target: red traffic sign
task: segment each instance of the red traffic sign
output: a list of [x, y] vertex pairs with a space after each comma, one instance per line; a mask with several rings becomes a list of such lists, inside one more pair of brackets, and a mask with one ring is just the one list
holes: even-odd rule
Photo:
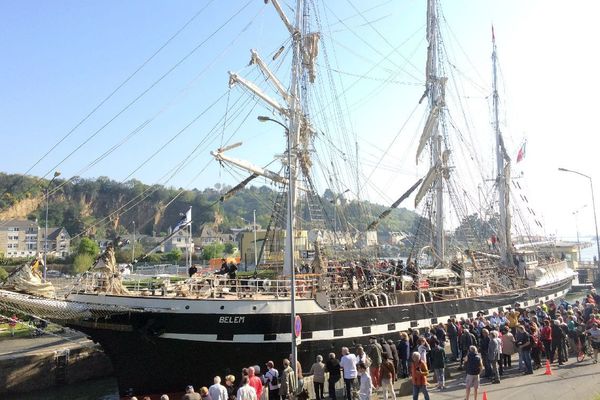
[[301, 335], [302, 325], [301, 319], [299, 315], [296, 315], [294, 325], [295, 336], [298, 337], [302, 336]]

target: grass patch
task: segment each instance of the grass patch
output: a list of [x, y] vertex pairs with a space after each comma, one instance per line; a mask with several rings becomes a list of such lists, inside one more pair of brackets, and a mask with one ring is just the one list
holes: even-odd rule
[[[14, 338], [24, 338], [31, 337], [35, 331], [34, 327], [30, 325], [26, 322], [20, 322], [15, 326], [14, 331]], [[12, 337], [9, 327], [8, 323], [0, 323], [0, 340], [10, 338]], [[44, 330], [44, 332], [51, 333], [58, 333], [62, 332], [64, 328], [59, 325], [53, 324], [49, 324]]]

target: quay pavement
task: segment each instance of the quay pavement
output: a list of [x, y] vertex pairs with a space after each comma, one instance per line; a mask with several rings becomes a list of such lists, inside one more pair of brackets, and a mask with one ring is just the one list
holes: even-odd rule
[[[516, 357], [513, 358], [512, 368], [506, 370], [500, 384], [493, 384], [485, 378], [481, 378], [478, 396], [478, 400], [482, 400], [484, 391], [488, 400], [600, 400], [600, 364], [594, 364], [591, 359], [587, 358], [582, 362], [577, 362], [576, 357], [570, 357], [569, 362], [559, 368], [555, 363], [551, 367], [552, 375], [544, 375], [545, 367], [535, 370], [533, 375], [521, 375], [517, 368], [518, 363]], [[446, 380], [446, 389], [441, 391], [435, 388], [435, 383], [431, 384], [431, 372], [429, 379], [430, 383], [429, 392], [431, 400], [465, 400], [464, 371], [457, 372], [455, 366], [450, 366], [452, 378]], [[398, 397], [399, 400], [412, 399], [412, 395]], [[471, 391], [470, 399], [473, 399], [473, 391]], [[419, 394], [419, 399], [423, 399], [423, 395]]]

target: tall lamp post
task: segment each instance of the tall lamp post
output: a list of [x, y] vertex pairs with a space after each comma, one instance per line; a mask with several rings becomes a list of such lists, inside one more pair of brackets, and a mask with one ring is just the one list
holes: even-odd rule
[[257, 256], [258, 258], [257, 249], [257, 241], [256, 222], [256, 210], [253, 210], [253, 228], [254, 248], [254, 259], [255, 271], [257, 271], [258, 267], [258, 261]]
[[559, 171], [573, 173], [584, 177], [588, 179], [590, 183], [591, 194], [592, 202], [593, 213], [594, 217], [595, 231], [597, 250], [597, 258], [598, 266], [600, 266], [600, 239], [598, 236], [598, 227], [596, 211], [592, 178], [585, 174], [576, 171], [563, 168], [558, 168]]
[[283, 127], [286, 133], [287, 139], [288, 183], [287, 208], [287, 248], [289, 260], [290, 272], [290, 287], [291, 295], [290, 299], [291, 335], [291, 361], [294, 371], [297, 372], [297, 347], [295, 333], [296, 316], [295, 305], [295, 277], [294, 254], [293, 222], [292, 213], [293, 202], [292, 171], [292, 145], [290, 135], [290, 129], [281, 122], [266, 116], [258, 116], [257, 119], [261, 122], [271, 121]]
[[44, 246], [43, 271], [43, 280], [46, 281], [47, 265], [48, 240], [48, 224], [49, 202], [49, 189], [54, 180], [61, 174], [58, 170], [54, 172], [53, 178], [50, 181], [46, 187], [45, 192], [46, 203], [45, 220]]
[[135, 221], [132, 221], [133, 226], [133, 230], [132, 247], [132, 260], [131, 262], [132, 266], [132, 270], [135, 260], [135, 233], [136, 235], [135, 226]]

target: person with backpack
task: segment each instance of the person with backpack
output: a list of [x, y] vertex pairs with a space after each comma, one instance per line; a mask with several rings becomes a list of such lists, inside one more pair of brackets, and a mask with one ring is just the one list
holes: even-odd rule
[[268, 388], [268, 400], [280, 400], [279, 390], [280, 388], [279, 378], [279, 374], [278, 370], [274, 368], [274, 361], [270, 361], [266, 363], [267, 369], [264, 375], [265, 384]]
[[466, 374], [465, 385], [466, 383], [466, 400], [470, 400], [469, 399], [471, 388], [473, 388], [474, 394], [474, 399], [477, 400], [478, 391], [479, 385], [479, 376], [483, 368], [483, 363], [481, 358], [477, 351], [477, 347], [473, 345], [470, 345], [465, 364]]

